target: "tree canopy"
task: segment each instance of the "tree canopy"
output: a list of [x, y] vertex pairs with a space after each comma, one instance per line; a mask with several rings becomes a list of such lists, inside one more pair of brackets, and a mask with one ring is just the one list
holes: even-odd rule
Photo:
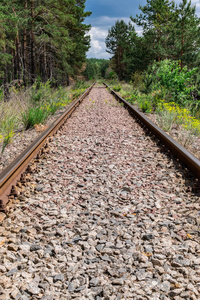
[[10, 81], [17, 80], [22, 81], [24, 85], [32, 84], [38, 76], [45, 81], [48, 79], [53, 80], [58, 84], [68, 81], [68, 76], [77, 74], [82, 66], [86, 58], [86, 53], [90, 45], [90, 38], [87, 34], [91, 26], [83, 23], [86, 17], [90, 15], [90, 12], [85, 12], [85, 0], [14, 0], [2, 0], [0, 8], [0, 78], [3, 82], [5, 87]]
[[[200, 28], [199, 26], [200, 20], [196, 14], [196, 9], [194, 5], [192, 5], [190, 0], [182, 0], [179, 5], [175, 4], [175, 1], [165, 0], [147, 0], [146, 5], [142, 6], [139, 6], [141, 13], [135, 17], [130, 16], [131, 22], [127, 24], [122, 20], [118, 20], [111, 28], [109, 31], [105, 41], [108, 52], [112, 54], [111, 65], [116, 72], [120, 80], [125, 79], [130, 79], [134, 72], [144, 70], [155, 61], [159, 62], [166, 59], [176, 60], [180, 62], [181, 69], [186, 65], [191, 68], [195, 67], [199, 65]], [[142, 27], [143, 31], [142, 36], [138, 36], [133, 25], [135, 24]]]

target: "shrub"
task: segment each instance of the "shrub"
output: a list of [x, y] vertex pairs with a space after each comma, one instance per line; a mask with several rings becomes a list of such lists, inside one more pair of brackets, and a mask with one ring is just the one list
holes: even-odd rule
[[166, 96], [169, 98], [173, 98], [175, 102], [176, 102], [183, 106], [189, 101], [193, 101], [192, 92], [194, 89], [194, 85], [192, 84], [194, 77], [197, 72], [197, 68], [191, 69], [193, 70], [188, 70], [186, 65], [182, 70], [180, 66], [179, 61], [172, 61], [167, 59], [160, 62], [156, 62], [151, 66], [149, 68], [144, 79], [144, 86], [145, 84], [144, 92], [147, 93], [158, 90], [164, 91]]
[[144, 112], [149, 113], [153, 110], [152, 109], [151, 103], [147, 100], [142, 100], [144, 101], [141, 101], [139, 105], [143, 113]]
[[115, 86], [112, 87], [114, 91], [119, 92], [121, 90], [121, 86], [119, 85]]
[[28, 129], [34, 127], [35, 124], [39, 124], [44, 122], [47, 118], [49, 114], [48, 111], [41, 107], [38, 107], [34, 108], [28, 108], [22, 115], [22, 121], [26, 129]]
[[[177, 103], [173, 102], [165, 103], [167, 102], [161, 101], [157, 109], [158, 116], [158, 120], [161, 125], [166, 124], [162, 129], [167, 130], [171, 129], [173, 123], [180, 125], [187, 130], [189, 130], [192, 134], [199, 135], [200, 133], [200, 120], [194, 117], [192, 117], [189, 110], [185, 108], [180, 107]], [[167, 128], [167, 129], [164, 128], [168, 127]]]
[[14, 135], [14, 131], [18, 123], [18, 118], [15, 117], [17, 116], [5, 115], [3, 119], [1, 120], [0, 125], [0, 129], [2, 136], [1, 134], [1, 139], [3, 139], [3, 145], [1, 153], [3, 153], [7, 145], [11, 142], [12, 138]]

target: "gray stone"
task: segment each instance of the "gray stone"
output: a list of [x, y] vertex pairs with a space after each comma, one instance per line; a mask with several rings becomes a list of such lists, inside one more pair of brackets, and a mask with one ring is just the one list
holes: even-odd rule
[[99, 244], [96, 246], [96, 250], [99, 251], [100, 251], [104, 248], [105, 244]]
[[89, 286], [92, 287], [96, 287], [98, 285], [99, 281], [99, 279], [97, 278], [92, 278], [89, 283]]
[[140, 281], [145, 279], [147, 275], [145, 269], [140, 269], [142, 270], [138, 270], [135, 274], [138, 281], [139, 280]]
[[41, 249], [41, 246], [37, 244], [33, 244], [32, 246], [31, 244], [30, 251], [36, 251]]
[[73, 284], [71, 282], [68, 286], [68, 291], [70, 292], [74, 292], [75, 290], [75, 288]]
[[148, 240], [146, 241], [154, 239], [154, 235], [152, 234], [144, 234], [142, 237], [143, 240]]
[[58, 281], [64, 281], [64, 276], [62, 274], [59, 274], [55, 275], [53, 279], [54, 283]]
[[17, 273], [18, 271], [18, 269], [16, 268], [14, 268], [12, 269], [6, 273], [6, 276], [11, 276]]
[[159, 289], [164, 292], [167, 293], [170, 291], [170, 282], [166, 281], [162, 282], [162, 283], [158, 285]]
[[99, 257], [104, 261], [109, 262], [111, 262], [111, 258], [110, 260], [109, 256], [105, 255]]
[[153, 264], [153, 265], [158, 266], [162, 266], [163, 265], [162, 261], [158, 260], [159, 259], [152, 258], [151, 261]]
[[31, 294], [34, 295], [38, 295], [40, 292], [40, 288], [39, 288], [37, 283], [35, 282], [31, 282], [33, 283], [28, 284], [27, 290], [26, 291]]

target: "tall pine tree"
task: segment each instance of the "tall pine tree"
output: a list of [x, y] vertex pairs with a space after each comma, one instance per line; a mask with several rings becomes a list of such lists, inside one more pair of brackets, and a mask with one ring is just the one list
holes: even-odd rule
[[190, 67], [197, 66], [197, 62], [199, 64], [198, 58], [200, 42], [200, 30], [199, 26], [200, 24], [200, 20], [196, 14], [196, 10], [195, 6], [192, 6], [191, 1], [183, 0], [176, 9], [175, 12], [177, 16], [174, 31], [174, 59], [180, 60], [181, 68], [186, 65]]
[[143, 12], [134, 18], [131, 15], [131, 20], [135, 23], [143, 28], [143, 34], [147, 43], [147, 45], [153, 53], [153, 59], [159, 61], [168, 57], [168, 47], [170, 39], [170, 33], [172, 29], [174, 22], [174, 9], [175, 5], [174, 1], [164, 0], [147, 0], [147, 4], [143, 8], [140, 4], [139, 9]]
[[131, 23], [127, 24], [122, 20], [121, 21], [117, 20], [114, 26], [112, 26], [110, 30], [109, 28], [108, 34], [105, 41], [107, 49], [106, 51], [111, 54], [113, 54], [112, 61], [112, 67], [116, 72], [120, 80], [124, 79], [126, 76], [126, 71], [127, 67], [125, 62], [124, 59], [124, 55], [125, 51], [129, 48], [130, 44], [130, 31], [132, 31], [132, 27]]
[[85, 25], [83, 22], [90, 12], [85, 12], [85, 0], [14, 0], [2, 0], [0, 8], [0, 80], [4, 84], [5, 92], [9, 82], [16, 80], [23, 81], [24, 85], [32, 84], [39, 75], [44, 82], [48, 79], [55, 80], [58, 84], [66, 82], [69, 75], [73, 75], [78, 73], [86, 58], [86, 51], [89, 49], [90, 39], [87, 34], [91, 25]]

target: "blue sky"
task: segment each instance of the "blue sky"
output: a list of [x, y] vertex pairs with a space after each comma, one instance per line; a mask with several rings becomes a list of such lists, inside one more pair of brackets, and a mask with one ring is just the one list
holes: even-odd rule
[[[106, 58], [106, 59], [110, 58], [110, 54], [106, 53], [105, 39], [108, 33], [108, 29], [110, 29], [115, 23], [118, 19], [122, 19], [128, 23], [130, 19], [130, 15], [134, 16], [140, 13], [140, 10], [138, 9], [139, 5], [143, 6], [146, 4], [146, 0], [90, 0], [86, 0], [86, 11], [91, 11], [92, 15], [86, 19], [86, 23], [93, 25], [89, 33], [91, 37], [91, 47], [87, 54], [87, 58]], [[200, 0], [192, 0], [192, 4], [195, 4], [197, 9], [197, 13], [200, 17]], [[141, 29], [136, 26], [136, 30], [140, 35]], [[180, 3], [182, 0], [176, 0], [175, 3]]]

